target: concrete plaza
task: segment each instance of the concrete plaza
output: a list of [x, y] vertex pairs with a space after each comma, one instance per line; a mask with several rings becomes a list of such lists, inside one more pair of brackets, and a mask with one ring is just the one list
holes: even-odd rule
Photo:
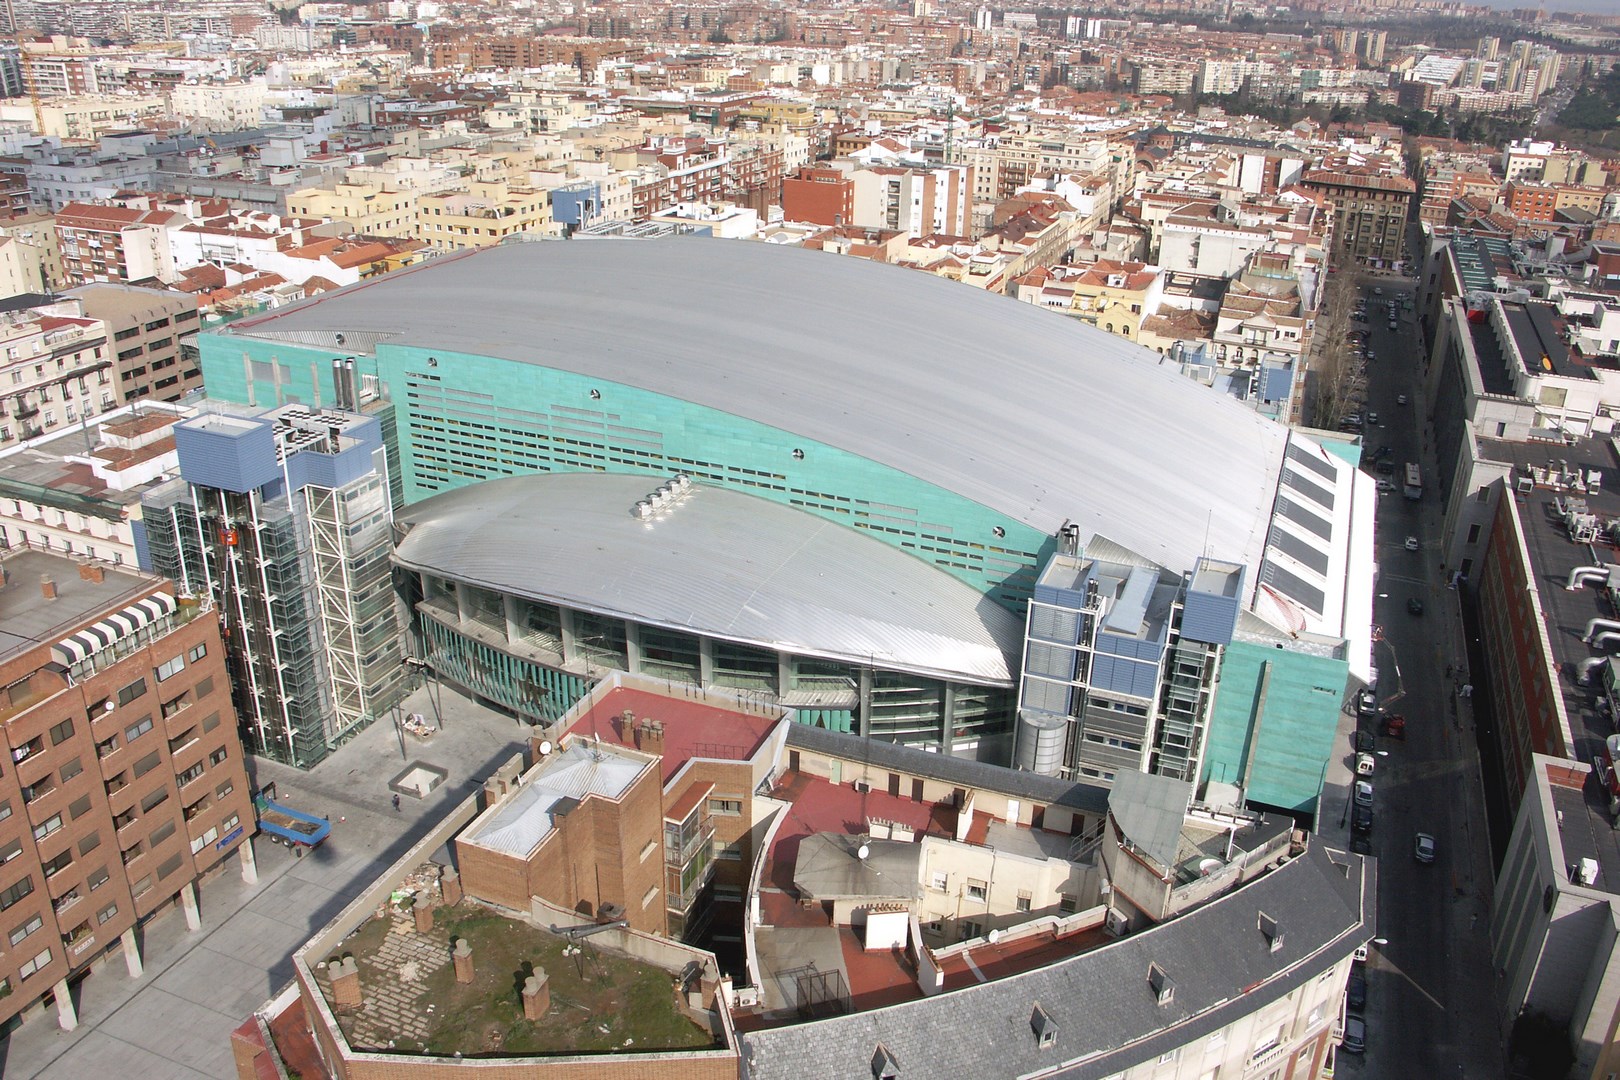
[[[528, 728], [435, 684], [433, 694], [419, 687], [408, 699], [403, 711], [422, 714], [431, 725], [442, 708], [443, 728], [428, 741], [404, 734], [386, 717], [309, 772], [250, 757], [248, 769], [257, 786], [275, 782], [279, 802], [329, 817], [334, 828], [326, 844], [303, 858], [261, 836], [255, 839], [258, 879], [252, 886], [241, 881], [239, 860], [228, 859], [220, 872], [199, 888], [202, 928], [190, 933], [178, 908], [157, 916], [140, 931], [144, 974], [131, 979], [118, 955], [112, 955], [74, 989], [80, 1026], [72, 1033], [60, 1030], [54, 1008], [35, 1012], [0, 1044], [0, 1076], [65, 1080], [104, 1075], [157, 1080], [228, 1080], [236, 1075], [228, 1041], [231, 1031], [292, 978], [291, 954], [421, 836], [453, 804], [465, 799], [499, 763], [520, 750]], [[424, 799], [404, 798], [396, 812], [388, 784], [408, 760], [439, 766], [449, 772], [448, 780]]]

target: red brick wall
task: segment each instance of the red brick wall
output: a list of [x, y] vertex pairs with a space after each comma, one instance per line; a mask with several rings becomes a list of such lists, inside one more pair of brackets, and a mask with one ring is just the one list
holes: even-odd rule
[[782, 202], [784, 217], [790, 221], [806, 222], [831, 226], [837, 224], [849, 225], [853, 223], [853, 182], [836, 170], [806, 168], [794, 177], [784, 179], [782, 183]]

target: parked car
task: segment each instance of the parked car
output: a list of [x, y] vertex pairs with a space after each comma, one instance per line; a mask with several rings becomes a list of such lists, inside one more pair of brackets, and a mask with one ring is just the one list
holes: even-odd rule
[[1400, 714], [1389, 714], [1384, 720], [1382, 727], [1382, 733], [1386, 736], [1404, 741], [1407, 722], [1405, 717]]
[[1377, 482], [1377, 491], [1380, 493], [1386, 493], [1393, 492], [1396, 488], [1390, 479], [1384, 477], [1380, 477]]
[[1374, 288], [1373, 292], [1375, 296], [1382, 296], [1384, 293], [1382, 286]]
[[1410, 402], [1406, 394], [1399, 394], [1397, 397], [1397, 404], [1403, 406], [1407, 405]]
[[1360, 1055], [1365, 1053], [1367, 1029], [1365, 1021], [1361, 1016], [1351, 1015], [1346, 1018], [1345, 1029], [1341, 1045], [1344, 1052]]
[[1357, 730], [1353, 738], [1353, 745], [1356, 752], [1370, 754], [1374, 752], [1376, 745], [1375, 737], [1369, 732]]
[[1378, 700], [1375, 691], [1369, 687], [1365, 687], [1358, 691], [1356, 702], [1358, 716], [1370, 716], [1376, 714], [1378, 710]]
[[1363, 963], [1356, 962], [1352, 965], [1346, 989], [1346, 1003], [1349, 1008], [1358, 1011], [1365, 1007], [1367, 996], [1367, 982]]
[[1414, 846], [1414, 857], [1417, 862], [1424, 864], [1431, 864], [1435, 862], [1436, 854], [1436, 840], [1431, 834], [1419, 832], [1415, 835]]
[[1351, 837], [1350, 845], [1350, 850], [1354, 853], [1362, 855], [1371, 855], [1371, 845], [1369, 837], [1357, 834]]
[[1371, 781], [1359, 780], [1354, 783], [1353, 797], [1355, 805], [1360, 808], [1371, 808], [1374, 795], [1374, 789]]
[[1370, 806], [1356, 806], [1353, 810], [1351, 823], [1353, 832], [1366, 834], [1370, 834], [1373, 830], [1374, 818], [1373, 812]]
[[1412, 597], [1408, 599], [1406, 607], [1409, 613], [1414, 616], [1421, 616], [1424, 612], [1424, 606], [1422, 600], [1417, 597]]
[[1419, 550], [1420, 545], [1417, 537], [1410, 535], [1406, 537], [1404, 545], [1406, 550], [1414, 552]]
[[1379, 422], [1379, 417], [1377, 412], [1369, 412], [1367, 415], [1367, 422], [1372, 425], [1377, 425]]

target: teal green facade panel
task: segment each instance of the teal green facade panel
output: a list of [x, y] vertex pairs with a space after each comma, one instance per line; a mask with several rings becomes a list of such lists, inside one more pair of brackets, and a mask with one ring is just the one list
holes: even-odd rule
[[1252, 758], [1247, 798], [1255, 802], [1304, 813], [1315, 813], [1328, 761], [1337, 748], [1335, 742], [1348, 667], [1348, 662], [1247, 642], [1235, 642], [1224, 649], [1219, 687], [1209, 725], [1201, 780], [1240, 784]]
[[[1055, 548], [1056, 538], [912, 475], [817, 441], [812, 433], [793, 433], [668, 396], [552, 368], [471, 354], [381, 343], [374, 357], [357, 357], [357, 372], [378, 376], [394, 405], [405, 503], [482, 480], [533, 472], [590, 470], [668, 475], [683, 471], [698, 481], [749, 492], [869, 533], [947, 571], [1021, 612], [1033, 586], [1036, 569]], [[306, 346], [222, 335], [204, 335], [201, 344], [205, 382], [213, 396], [265, 406], [291, 401], [330, 403], [334, 398], [329, 367], [334, 353]]]

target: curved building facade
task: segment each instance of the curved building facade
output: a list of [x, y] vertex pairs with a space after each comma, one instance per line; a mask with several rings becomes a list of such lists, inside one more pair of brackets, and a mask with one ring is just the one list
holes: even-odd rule
[[404, 573], [426, 657], [440, 673], [536, 722], [553, 722], [603, 670], [631, 671], [691, 686], [739, 689], [793, 707], [804, 722], [947, 752], [1005, 756], [1023, 628], [1016, 617], [952, 575], [862, 533], [754, 496], [657, 476], [573, 473], [519, 477], [474, 484], [418, 503], [396, 514], [396, 567]]

